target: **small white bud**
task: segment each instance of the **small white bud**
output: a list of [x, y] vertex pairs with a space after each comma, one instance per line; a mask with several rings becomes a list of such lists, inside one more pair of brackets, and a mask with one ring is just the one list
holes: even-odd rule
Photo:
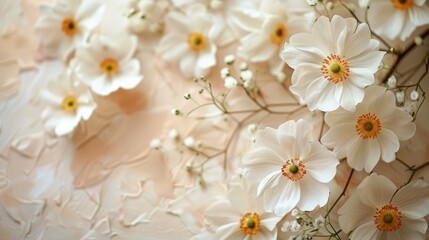
[[181, 115], [181, 111], [178, 109], [172, 109], [171, 112], [171, 114], [178, 116]]
[[170, 130], [169, 134], [169, 138], [173, 139], [174, 140], [178, 139], [180, 136], [180, 134], [178, 130], [177, 129], [173, 129], [171, 130]]
[[395, 76], [393, 75], [389, 77], [387, 83], [387, 85], [390, 87], [388, 88], [392, 88], [396, 87], [396, 83], [397, 81]]
[[282, 232], [286, 232], [290, 231], [290, 229], [291, 223], [289, 221], [285, 221], [282, 226], [281, 229]]
[[406, 113], [407, 111], [410, 115], [414, 115], [417, 110], [418, 106], [417, 107], [417, 102], [415, 101], [410, 101], [406, 100], [402, 108]]
[[155, 139], [152, 139], [150, 143], [150, 147], [154, 149], [160, 149], [162, 145], [161, 140], [157, 138], [153, 138]]
[[191, 148], [195, 147], [196, 143], [193, 137], [186, 137], [184, 140], [184, 145], [187, 147]]
[[146, 20], [141, 18], [142, 17], [136, 16], [132, 16], [134, 17], [129, 18], [129, 24], [130, 30], [136, 33], [141, 33], [147, 30], [148, 29], [148, 25]]
[[140, 0], [138, 4], [138, 7], [142, 12], [147, 13], [151, 11], [152, 11], [155, 6], [155, 2], [152, 0]]
[[244, 82], [243, 85], [246, 89], [251, 90], [255, 88], [256, 86], [256, 82], [252, 79], [249, 80]]
[[248, 68], [248, 64], [244, 62], [243, 61], [240, 65], [240, 70], [247, 70]]
[[225, 78], [224, 81], [224, 85], [227, 89], [231, 89], [236, 87], [238, 82], [237, 81], [234, 77], [229, 76]]
[[317, 0], [306, 0], [307, 4], [311, 6], [315, 6], [317, 4]]
[[296, 232], [300, 230], [301, 228], [301, 226], [296, 220], [292, 222], [290, 228], [292, 232]]
[[418, 37], [415, 37], [414, 41], [416, 45], [420, 46], [421, 45], [423, 44], [423, 40], [420, 36], [416, 36]]
[[256, 133], [257, 129], [257, 128], [256, 124], [249, 124], [247, 128], [248, 132], [251, 134], [252, 134]]
[[314, 219], [314, 223], [313, 224], [315, 228], [317, 228], [321, 226], [325, 223], [325, 217], [324, 219], [322, 215], [319, 215], [318, 217]]
[[223, 2], [219, 0], [211, 0], [210, 3], [210, 5], [209, 5], [211, 9], [216, 10], [217, 10], [223, 7]]
[[334, 4], [332, 2], [328, 2], [326, 5], [327, 9], [332, 10], [334, 9]]
[[410, 94], [410, 99], [414, 101], [418, 100], [419, 97], [419, 93], [415, 90], [413, 90]]
[[184, 98], [187, 100], [191, 99], [191, 95], [192, 94], [188, 93], [184, 95]]
[[403, 91], [398, 91], [400, 92], [396, 92], [396, 99], [398, 103], [403, 103], [405, 98], [405, 95]]
[[277, 81], [281, 83], [284, 82], [287, 76], [286, 75], [284, 72], [278, 72], [276, 75]]
[[248, 70], [243, 70], [242, 72], [241, 70], [240, 77], [244, 82], [249, 81], [253, 78], [253, 74], [252, 71]]
[[368, 8], [370, 4], [370, 0], [359, 0], [359, 6], [364, 9]]
[[222, 68], [220, 72], [221, 76], [221, 78], [225, 79], [226, 77], [230, 75], [230, 69], [227, 67], [223, 68]]
[[298, 216], [299, 212], [297, 209], [293, 209], [291, 213], [291, 216], [296, 218]]
[[235, 60], [235, 56], [231, 54], [230, 54], [226, 56], [225, 56], [224, 60], [225, 64], [231, 65], [233, 64]]

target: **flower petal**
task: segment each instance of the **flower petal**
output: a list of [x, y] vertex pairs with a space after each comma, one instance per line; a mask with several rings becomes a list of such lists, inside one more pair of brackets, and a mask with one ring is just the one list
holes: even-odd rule
[[336, 166], [340, 164], [334, 153], [328, 150], [319, 143], [317, 142], [311, 142], [311, 154], [304, 160], [305, 167], [309, 175], [314, 178], [318, 181], [322, 183], [327, 183], [331, 181], [334, 177], [336, 173]]
[[370, 240], [375, 239], [379, 239], [378, 235], [379, 236], [381, 232], [378, 231], [373, 221], [371, 221], [359, 226], [358, 228], [354, 230], [351, 236], [351, 240], [359, 240], [366, 239]]
[[390, 200], [397, 189], [393, 182], [386, 177], [381, 175], [371, 174], [373, 175], [368, 176], [365, 184], [359, 191], [359, 196], [361, 201], [366, 205], [374, 209], [382, 207], [390, 202]]
[[412, 182], [406, 185], [400, 189], [398, 191], [395, 195], [392, 201], [393, 204], [397, 205], [401, 212], [406, 216], [413, 219], [417, 219], [423, 217], [429, 213], [429, 208], [426, 206], [429, 206], [429, 184], [420, 179]]
[[396, 159], [396, 157], [395, 153], [399, 150], [399, 145], [400, 147], [399, 141], [395, 134], [391, 131], [387, 129], [382, 129], [377, 138], [381, 146], [382, 160], [386, 162], [391, 162]]
[[329, 189], [328, 185], [315, 180], [312, 176], [305, 176], [299, 180], [300, 188], [301, 196], [300, 194], [300, 199], [297, 205], [298, 208], [303, 211], [310, 211], [314, 210], [318, 206], [323, 207], [327, 203], [329, 196]]

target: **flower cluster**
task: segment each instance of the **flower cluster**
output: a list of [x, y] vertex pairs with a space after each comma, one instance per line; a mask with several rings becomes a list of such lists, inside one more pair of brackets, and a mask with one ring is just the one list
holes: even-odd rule
[[[2, 113], [0, 143], [0, 231], [7, 239], [43, 239], [64, 234], [64, 239], [181, 239], [205, 240], [212, 239], [308, 240], [313, 239], [426, 239], [428, 235], [429, 204], [428, 159], [429, 152], [426, 98], [429, 77], [429, 3], [425, 0], [266, 0], [244, 1], [207, 0], [147, 0], [109, 1], [59, 0], [52, 4], [43, 4], [34, 28], [40, 39], [38, 73], [23, 75], [22, 92], [0, 107]], [[22, 113], [35, 114], [36, 119], [30, 121]]]
[[[137, 37], [125, 35], [118, 39], [114, 39], [97, 33], [95, 29], [102, 19], [106, 7], [98, 1], [60, 1], [53, 5], [42, 5], [42, 15], [36, 24], [36, 29], [39, 34], [44, 36], [42, 40], [42, 52], [48, 57], [61, 57], [68, 66], [63, 72], [67, 72], [52, 81], [58, 83], [47, 88], [43, 95], [48, 100], [49, 104], [43, 115], [45, 122], [46, 130], [58, 136], [68, 135], [77, 127], [80, 120], [88, 120], [97, 106], [93, 101], [92, 93], [104, 96], [108, 95], [120, 88], [127, 89], [135, 88], [143, 78], [140, 72], [140, 62], [133, 57], [137, 47]], [[122, 47], [129, 46], [129, 48]]]

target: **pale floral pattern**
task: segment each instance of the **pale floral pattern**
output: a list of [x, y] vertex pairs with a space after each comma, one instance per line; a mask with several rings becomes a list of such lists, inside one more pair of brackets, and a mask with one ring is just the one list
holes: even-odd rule
[[[0, 107], [0, 239], [201, 239], [278, 239], [282, 240], [321, 239], [428, 239], [429, 233], [427, 227], [428, 213], [429, 139], [426, 72], [428, 25], [417, 27], [403, 42], [399, 41], [409, 29], [413, 8], [427, 10], [428, 1], [402, 1], [232, 0], [131, 0], [127, 1], [39, 0], [3, 0], [0, 7], [5, 19], [0, 24], [0, 53], [2, 97]], [[373, 13], [380, 2], [388, 5], [413, 3], [401, 16], [409, 16], [400, 25], [397, 14]], [[367, 3], [371, 18], [381, 16], [393, 22], [377, 35], [369, 32], [365, 15]], [[316, 73], [334, 81], [349, 77], [341, 83], [329, 83], [345, 91], [332, 93], [318, 85]], [[382, 33], [403, 25], [401, 33], [392, 40]], [[290, 67], [279, 56], [285, 41], [288, 54]], [[377, 41], [389, 43], [395, 50], [379, 45]], [[425, 13], [413, 17], [424, 23]], [[359, 91], [346, 90], [347, 83]], [[356, 57], [346, 58], [351, 51]], [[359, 1], [364, 9], [357, 9]]]
[[140, 83], [143, 78], [140, 72], [140, 62], [135, 58], [133, 58], [137, 45], [137, 38], [134, 36], [125, 36], [114, 39], [106, 36], [94, 35], [90, 40], [89, 45], [82, 47], [77, 50], [76, 55], [71, 64], [77, 76], [97, 94], [105, 96], [121, 88], [129, 90], [134, 88]]
[[339, 163], [334, 154], [328, 150], [317, 141], [312, 140], [312, 127], [308, 122], [301, 120], [296, 122], [291, 120], [281, 125], [276, 129], [268, 127], [256, 134], [255, 146], [252, 146], [249, 151], [244, 157], [243, 161], [244, 169], [244, 176], [248, 179], [250, 183], [257, 185], [257, 195], [263, 197], [264, 201], [265, 210], [269, 212], [275, 212], [278, 216], [283, 216], [295, 207], [305, 211], [309, 211], [313, 210], [318, 206], [323, 206], [327, 203], [329, 195], [329, 188], [327, 184], [332, 180], [336, 173], [336, 167]]
[[416, 128], [411, 116], [395, 105], [395, 98], [393, 93], [380, 86], [371, 86], [366, 89], [365, 97], [362, 103], [358, 104], [355, 112], [349, 112], [343, 109], [332, 112], [326, 114], [325, 121], [331, 128], [322, 138], [322, 143], [328, 147], [332, 147], [340, 159], [346, 157], [349, 165], [356, 170], [360, 171], [364, 169], [367, 172], [371, 172], [380, 159], [386, 162], [393, 162], [396, 158], [395, 153], [399, 150], [400, 142], [409, 139], [414, 135]]
[[[357, 104], [362, 101], [364, 94], [364, 88], [374, 83], [374, 75], [385, 53], [378, 51], [379, 46], [379, 42], [371, 38], [370, 31], [367, 24], [358, 24], [356, 20], [352, 18], [345, 18], [335, 15], [330, 21], [326, 16], [322, 16], [314, 23], [311, 33], [299, 33], [291, 37], [289, 42], [285, 44], [284, 49], [281, 56], [294, 71], [292, 75], [292, 84], [290, 88], [291, 92], [303, 98], [310, 110], [318, 109], [324, 111], [331, 111], [335, 110], [340, 106], [350, 111], [354, 111]], [[313, 40], [318, 38], [318, 42]]]
[[61, 0], [53, 5], [41, 5], [41, 15], [36, 24], [36, 31], [41, 37], [42, 52], [49, 57], [61, 57], [65, 60], [75, 48], [86, 41], [92, 31], [100, 22], [106, 7], [98, 0], [91, 1], [75, 0]]
[[423, 217], [429, 213], [429, 184], [420, 179], [413, 181], [406, 185], [398, 189], [389, 179], [381, 175], [374, 174], [364, 179], [352, 196], [347, 201], [339, 211], [340, 216], [339, 221], [341, 228], [348, 233], [352, 231], [351, 240], [370, 239], [376, 240], [383, 239], [409, 239], [422, 240], [427, 239], [425, 235], [427, 228], [427, 222]]

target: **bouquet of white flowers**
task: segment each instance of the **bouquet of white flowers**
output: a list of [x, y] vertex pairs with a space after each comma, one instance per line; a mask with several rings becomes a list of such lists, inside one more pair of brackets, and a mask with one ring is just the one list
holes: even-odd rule
[[297, 240], [312, 239], [388, 239], [428, 239], [429, 201], [429, 113], [424, 94], [429, 88], [429, 2], [425, 0], [147, 0], [93, 0], [23, 1], [5, 0], [0, 5], [4, 18], [0, 25], [0, 70], [4, 79], [0, 84], [0, 239], [11, 239], [274, 239]]

